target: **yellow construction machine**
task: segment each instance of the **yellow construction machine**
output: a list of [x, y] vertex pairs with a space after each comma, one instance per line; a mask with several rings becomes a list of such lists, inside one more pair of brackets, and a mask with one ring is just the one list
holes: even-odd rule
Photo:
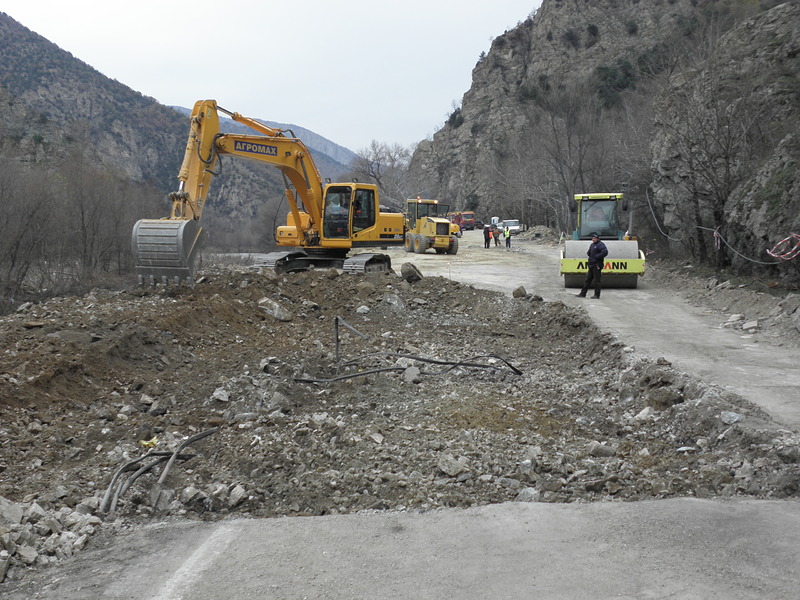
[[595, 193], [593, 194], [575, 194], [571, 210], [576, 216], [576, 226], [571, 239], [563, 241], [560, 251], [560, 272], [564, 277], [565, 287], [570, 288], [582, 287], [588, 270], [587, 251], [591, 243], [591, 233], [597, 233], [608, 249], [608, 254], [605, 259], [602, 274], [602, 287], [619, 288], [637, 288], [639, 278], [645, 274], [645, 254], [639, 247], [637, 239], [619, 228], [619, 210], [627, 211], [627, 205], [622, 193]]
[[[330, 183], [323, 181], [307, 147], [289, 131], [271, 128], [255, 120], [219, 107], [214, 99], [196, 102], [191, 115], [189, 135], [181, 168], [178, 175], [179, 188], [168, 196], [172, 203], [171, 215], [162, 219], [143, 219], [134, 224], [132, 240], [136, 269], [141, 282], [192, 282], [203, 232], [199, 224], [218, 160], [223, 155], [259, 161], [276, 167], [283, 173], [289, 207], [286, 224], [277, 228], [276, 245], [292, 249], [268, 253], [262, 265], [280, 272], [303, 270], [311, 265], [341, 268], [350, 272], [385, 271], [391, 268], [390, 258], [383, 254], [364, 253], [347, 256], [352, 249], [404, 244], [404, 221], [402, 213], [381, 213], [377, 186], [355, 182]], [[220, 111], [254, 130], [256, 135], [221, 133], [219, 120]]]
[[448, 214], [449, 206], [433, 199], [424, 199], [419, 198], [407, 200], [405, 216], [405, 251], [422, 254], [429, 248], [433, 248], [439, 254], [448, 254], [455, 255], [458, 251], [458, 237], [461, 227], [444, 217]]

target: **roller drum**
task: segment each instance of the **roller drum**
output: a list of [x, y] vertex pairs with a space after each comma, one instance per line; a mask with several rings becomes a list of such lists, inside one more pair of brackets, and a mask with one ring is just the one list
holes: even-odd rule
[[[602, 240], [609, 251], [604, 262], [643, 258], [639, 252], [638, 242], [629, 240]], [[639, 275], [635, 273], [602, 272], [602, 288], [626, 288], [635, 289], [638, 285]], [[588, 260], [587, 251], [591, 244], [590, 240], [565, 240], [563, 259], [573, 259]], [[586, 277], [586, 271], [582, 273], [565, 273], [565, 288], [581, 288]]]
[[[603, 240], [608, 250], [608, 255], [605, 260], [628, 259], [638, 259], [640, 254], [637, 241], [623, 240]], [[565, 242], [564, 258], [571, 258], [586, 259], [588, 249], [591, 244], [590, 240], [569, 240]]]

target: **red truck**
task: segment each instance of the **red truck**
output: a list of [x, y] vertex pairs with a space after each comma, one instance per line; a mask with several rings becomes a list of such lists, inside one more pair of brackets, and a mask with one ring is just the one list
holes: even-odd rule
[[475, 213], [471, 211], [462, 211], [460, 212], [447, 213], [447, 218], [453, 223], [459, 225], [461, 230], [475, 230]]

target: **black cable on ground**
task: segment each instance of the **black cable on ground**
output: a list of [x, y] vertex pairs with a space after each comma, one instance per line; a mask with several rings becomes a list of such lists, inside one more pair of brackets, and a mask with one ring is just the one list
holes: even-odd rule
[[[361, 356], [346, 362], [343, 366], [358, 364], [361, 360], [372, 357], [385, 357], [406, 358], [434, 364], [446, 365], [450, 368], [435, 372], [420, 372], [421, 375], [439, 375], [458, 367], [463, 367], [499, 369], [494, 365], [470, 362], [482, 358], [493, 358], [501, 361], [517, 375], [522, 375], [522, 372], [505, 359], [496, 355], [479, 355], [463, 361], [448, 361], [406, 354], [382, 352]], [[405, 371], [406, 367], [393, 366], [367, 370], [357, 373], [328, 378], [293, 378], [294, 382], [305, 383], [328, 383], [365, 376], [377, 373], [394, 371], [398, 372]]]

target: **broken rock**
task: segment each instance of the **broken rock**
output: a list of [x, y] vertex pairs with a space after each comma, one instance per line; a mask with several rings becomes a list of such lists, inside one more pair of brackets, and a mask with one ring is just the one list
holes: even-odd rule
[[405, 381], [408, 383], [421, 383], [420, 373], [420, 369], [415, 366], [407, 367], [403, 373], [404, 382]]
[[0, 584], [4, 581], [10, 562], [10, 555], [8, 551], [2, 550], [0, 553]]
[[593, 441], [589, 446], [588, 451], [590, 455], [597, 457], [609, 457], [614, 456], [616, 451], [613, 447], [603, 444], [597, 441]]
[[534, 488], [527, 487], [522, 489], [516, 496], [515, 501], [520, 502], [539, 502], [541, 495], [539, 491]]
[[277, 302], [269, 298], [263, 297], [258, 303], [259, 308], [277, 320], [283, 322], [287, 322], [292, 321], [293, 317], [292, 313], [284, 308]]
[[0, 496], [0, 534], [1, 534], [8, 530], [11, 526], [20, 524], [22, 520], [24, 513], [23, 507], [19, 504], [8, 500]]
[[720, 414], [720, 420], [727, 425], [731, 425], [738, 422], [742, 421], [745, 417], [741, 414], [730, 411], [722, 411]]
[[405, 281], [410, 283], [414, 283], [419, 281], [423, 279], [423, 275], [415, 265], [407, 262], [401, 266], [401, 275]]
[[233, 508], [240, 504], [247, 496], [247, 491], [241, 484], [237, 484], [230, 493], [228, 497], [227, 502], [229, 508]]
[[437, 466], [440, 470], [451, 477], [455, 477], [470, 470], [465, 458], [459, 459], [454, 458], [451, 454], [443, 454], [439, 459]]

